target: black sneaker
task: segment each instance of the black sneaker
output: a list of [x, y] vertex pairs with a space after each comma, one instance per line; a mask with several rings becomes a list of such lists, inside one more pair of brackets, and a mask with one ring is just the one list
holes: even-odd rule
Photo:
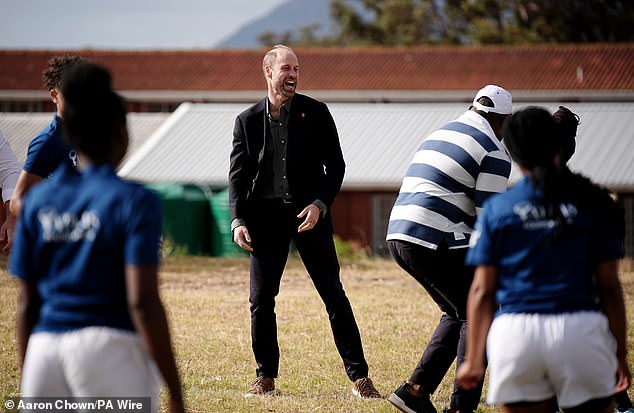
[[437, 413], [437, 411], [430, 400], [429, 396], [415, 396], [409, 393], [406, 388], [407, 383], [403, 383], [388, 397], [388, 401], [401, 411], [407, 413]]

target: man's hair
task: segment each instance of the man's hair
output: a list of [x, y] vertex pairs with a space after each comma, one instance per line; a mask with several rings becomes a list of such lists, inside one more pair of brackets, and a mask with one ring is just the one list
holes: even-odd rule
[[490, 98], [486, 96], [482, 96], [476, 101], [479, 103], [483, 105], [484, 106], [494, 108], [495, 106], [493, 102]]
[[81, 56], [75, 55], [63, 55], [61, 56], [55, 56], [49, 59], [47, 68], [42, 71], [42, 80], [48, 91], [56, 88], [60, 88], [64, 74], [69, 68], [84, 60]]
[[292, 48], [281, 44], [279, 44], [272, 47], [264, 56], [262, 64], [262, 69], [265, 73], [265, 68], [272, 65], [276, 61], [279, 50], [283, 49], [295, 54]]

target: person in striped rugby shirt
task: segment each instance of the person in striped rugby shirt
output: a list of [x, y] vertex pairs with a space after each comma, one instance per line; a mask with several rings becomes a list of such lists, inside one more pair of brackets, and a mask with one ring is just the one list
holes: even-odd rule
[[[419, 362], [408, 380], [395, 390], [387, 399], [402, 412], [413, 413], [437, 412], [430, 399], [457, 356], [457, 368], [464, 359], [466, 332], [466, 307], [468, 294], [474, 271], [464, 263], [470, 236], [478, 213], [489, 196], [506, 190], [511, 168], [510, 157], [501, 142], [502, 124], [512, 110], [512, 98], [509, 92], [497, 85], [487, 85], [476, 94], [470, 108], [458, 118], [434, 131], [420, 145], [407, 171], [390, 216], [386, 239], [393, 259], [423, 287], [444, 313]], [[479, 402], [482, 386], [466, 391], [455, 384], [447, 412], [474, 412]]]

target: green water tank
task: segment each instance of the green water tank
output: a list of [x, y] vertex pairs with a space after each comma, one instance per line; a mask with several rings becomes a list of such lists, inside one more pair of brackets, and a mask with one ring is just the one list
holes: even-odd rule
[[211, 215], [208, 197], [202, 189], [195, 185], [164, 183], [160, 183], [146, 186], [157, 193], [162, 201], [164, 212], [164, 226], [165, 246], [171, 248], [181, 248], [189, 255], [209, 255], [211, 251], [211, 244], [212, 238], [209, 230], [211, 223]]
[[242, 249], [233, 242], [233, 237], [231, 229], [228, 188], [217, 192], [213, 192], [209, 201], [211, 212], [211, 233], [212, 240], [211, 244], [212, 256], [231, 257], [243, 257], [248, 255], [248, 252]]

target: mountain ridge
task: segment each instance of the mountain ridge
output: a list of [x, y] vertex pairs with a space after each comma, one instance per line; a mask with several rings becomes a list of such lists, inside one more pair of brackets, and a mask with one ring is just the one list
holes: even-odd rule
[[264, 33], [273, 32], [279, 35], [288, 32], [297, 33], [300, 28], [319, 23], [319, 27], [314, 33], [320, 37], [326, 35], [332, 30], [333, 24], [329, 14], [329, 6], [330, 0], [289, 0], [274, 9], [268, 14], [245, 24], [229, 35], [215, 44], [213, 48], [228, 49], [237, 49], [244, 48], [249, 49], [262, 47], [257, 38]]

